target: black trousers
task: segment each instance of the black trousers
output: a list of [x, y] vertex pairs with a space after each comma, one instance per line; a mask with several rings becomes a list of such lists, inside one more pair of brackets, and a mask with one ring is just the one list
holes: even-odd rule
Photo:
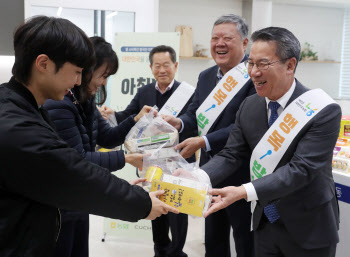
[[305, 249], [303, 248], [295, 242], [286, 229], [281, 221], [279, 220], [272, 224], [268, 222], [267, 217], [261, 221], [258, 228], [255, 232], [255, 247], [256, 257], [335, 257], [336, 251], [336, 245], [331, 245], [327, 247], [315, 249]]
[[250, 231], [251, 213], [250, 208], [250, 204], [244, 200], [240, 200], [224, 209], [212, 214], [205, 219], [205, 241], [206, 257], [230, 257], [230, 229], [232, 226], [233, 232], [233, 238], [235, 242], [235, 246], [237, 257], [254, 257], [254, 245], [253, 232]]
[[61, 227], [60, 233], [56, 245], [55, 253], [55, 257], [89, 257], [89, 248], [88, 244], [89, 240], [89, 219], [88, 214], [86, 218], [71, 220], [66, 220], [62, 222]]
[[[178, 214], [168, 213], [167, 215], [163, 215], [152, 221], [152, 229], [154, 245], [155, 256], [160, 257], [187, 257], [187, 254], [183, 253], [183, 248], [185, 244], [187, 234], [188, 224], [188, 215], [182, 213]], [[169, 227], [172, 235], [172, 240], [170, 240], [169, 235]]]

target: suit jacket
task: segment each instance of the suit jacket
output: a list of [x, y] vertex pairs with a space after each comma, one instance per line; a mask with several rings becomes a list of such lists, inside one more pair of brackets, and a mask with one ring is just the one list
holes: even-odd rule
[[[293, 141], [272, 174], [256, 180], [252, 181], [259, 200], [253, 214], [253, 230], [257, 229], [261, 219], [264, 207], [271, 202], [275, 202], [281, 219], [287, 230], [298, 244], [305, 249], [321, 248], [339, 242], [338, 236], [339, 216], [331, 165], [334, 146], [338, 136], [341, 116], [341, 110], [338, 104], [330, 104], [306, 124]], [[269, 128], [268, 124], [266, 102], [264, 97], [255, 95], [246, 99], [242, 104], [237, 114], [236, 125], [232, 130], [225, 148], [208, 163], [202, 167], [209, 175], [214, 186], [233, 173], [248, 172], [240, 168], [241, 158], [250, 157], [255, 147]], [[287, 105], [294, 100], [308, 89], [297, 81], [295, 89]]]
[[[135, 115], [139, 113], [145, 104], [146, 105], [152, 106], [156, 105], [160, 109], [164, 106], [158, 106], [157, 103], [157, 94], [161, 94], [155, 89], [155, 82], [144, 86], [140, 88], [135, 96], [127, 107], [124, 111], [116, 112], [115, 115], [118, 123], [119, 123], [131, 115]], [[186, 132], [179, 135], [179, 141], [181, 142], [187, 138], [192, 137], [198, 135], [197, 128], [193, 130], [187, 130]], [[193, 95], [188, 101], [184, 107], [179, 114], [180, 115], [186, 112], [192, 100]], [[179, 82], [175, 80], [174, 84], [169, 93], [169, 98], [173, 92], [177, 89], [180, 84]], [[191, 161], [195, 161], [192, 158]]]
[[[225, 108], [216, 120], [208, 132], [206, 136], [209, 142], [212, 151], [206, 152], [202, 149], [201, 154], [201, 165], [205, 164], [211, 158], [216, 154], [223, 149], [227, 141], [230, 132], [235, 122], [237, 112], [241, 104], [246, 97], [256, 93], [254, 85], [250, 79]], [[180, 115], [179, 118], [184, 122], [184, 129], [182, 133], [187, 133], [187, 131], [192, 131], [197, 130], [196, 111], [215, 87], [217, 84], [217, 78], [218, 66], [216, 65], [200, 73], [197, 85], [192, 102], [184, 115]], [[249, 181], [249, 176], [245, 174], [238, 174], [233, 176], [221, 186], [228, 185], [240, 185], [245, 182]], [[245, 61], [248, 58], [246, 57], [241, 61]]]

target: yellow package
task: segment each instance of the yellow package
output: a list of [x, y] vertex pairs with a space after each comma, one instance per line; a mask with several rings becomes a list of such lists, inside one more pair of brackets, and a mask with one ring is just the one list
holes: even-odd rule
[[342, 116], [340, 129], [339, 136], [340, 137], [346, 138], [350, 138], [350, 116]]
[[168, 205], [176, 208], [182, 213], [184, 213], [200, 217], [202, 218], [205, 201], [207, 190], [200, 190], [193, 188], [183, 186], [165, 182], [158, 180], [153, 180], [151, 190], [152, 191], [164, 190], [166, 192], [158, 198]]
[[151, 166], [147, 169], [145, 176], [147, 182], [152, 182], [154, 180], [160, 180], [163, 172], [162, 173], [162, 169], [158, 166], [155, 165]]

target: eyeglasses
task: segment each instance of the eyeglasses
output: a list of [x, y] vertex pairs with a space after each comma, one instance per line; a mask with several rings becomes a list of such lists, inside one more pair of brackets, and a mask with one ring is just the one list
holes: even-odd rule
[[255, 63], [248, 60], [247, 59], [244, 63], [248, 70], [252, 70], [255, 64], [259, 71], [267, 70], [269, 67], [271, 65], [275, 63], [282, 62], [290, 58], [286, 58], [276, 61], [272, 62], [266, 61], [259, 61]]

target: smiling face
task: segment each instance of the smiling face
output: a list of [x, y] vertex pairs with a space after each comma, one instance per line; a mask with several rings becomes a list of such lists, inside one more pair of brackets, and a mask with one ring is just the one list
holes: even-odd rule
[[107, 80], [109, 76], [108, 65], [108, 63], [106, 62], [93, 72], [91, 80], [88, 85], [88, 91], [90, 95], [95, 95], [99, 87], [104, 86], [107, 84]]
[[47, 65], [47, 71], [45, 81], [42, 85], [40, 89], [42, 95], [44, 99], [63, 100], [64, 96], [76, 85], [81, 85], [81, 74], [83, 69], [73, 64], [68, 62], [64, 63], [62, 67], [56, 72], [56, 67], [54, 63], [50, 60], [48, 60]]
[[213, 28], [211, 42], [211, 54], [216, 63], [224, 74], [234, 67], [240, 63], [244, 55], [248, 43], [248, 39], [244, 39], [242, 42], [242, 39], [236, 28], [236, 24], [227, 23], [217, 25]]
[[178, 63], [173, 63], [171, 59], [171, 56], [169, 52], [158, 52], [153, 55], [153, 64], [150, 65], [153, 74], [158, 83], [159, 87], [163, 90], [167, 88], [174, 78], [177, 71], [177, 67]]
[[248, 68], [249, 75], [255, 86], [256, 91], [259, 96], [266, 97], [270, 99], [275, 101], [282, 97], [290, 88], [293, 82], [294, 78], [294, 71], [296, 64], [296, 59], [294, 58], [287, 59], [284, 64], [276, 54], [277, 45], [275, 41], [257, 41], [253, 43], [249, 57], [249, 62], [258, 63], [262, 61], [270, 63], [273, 62], [277, 62], [272, 64], [265, 70], [259, 70], [255, 64], [252, 68]]

